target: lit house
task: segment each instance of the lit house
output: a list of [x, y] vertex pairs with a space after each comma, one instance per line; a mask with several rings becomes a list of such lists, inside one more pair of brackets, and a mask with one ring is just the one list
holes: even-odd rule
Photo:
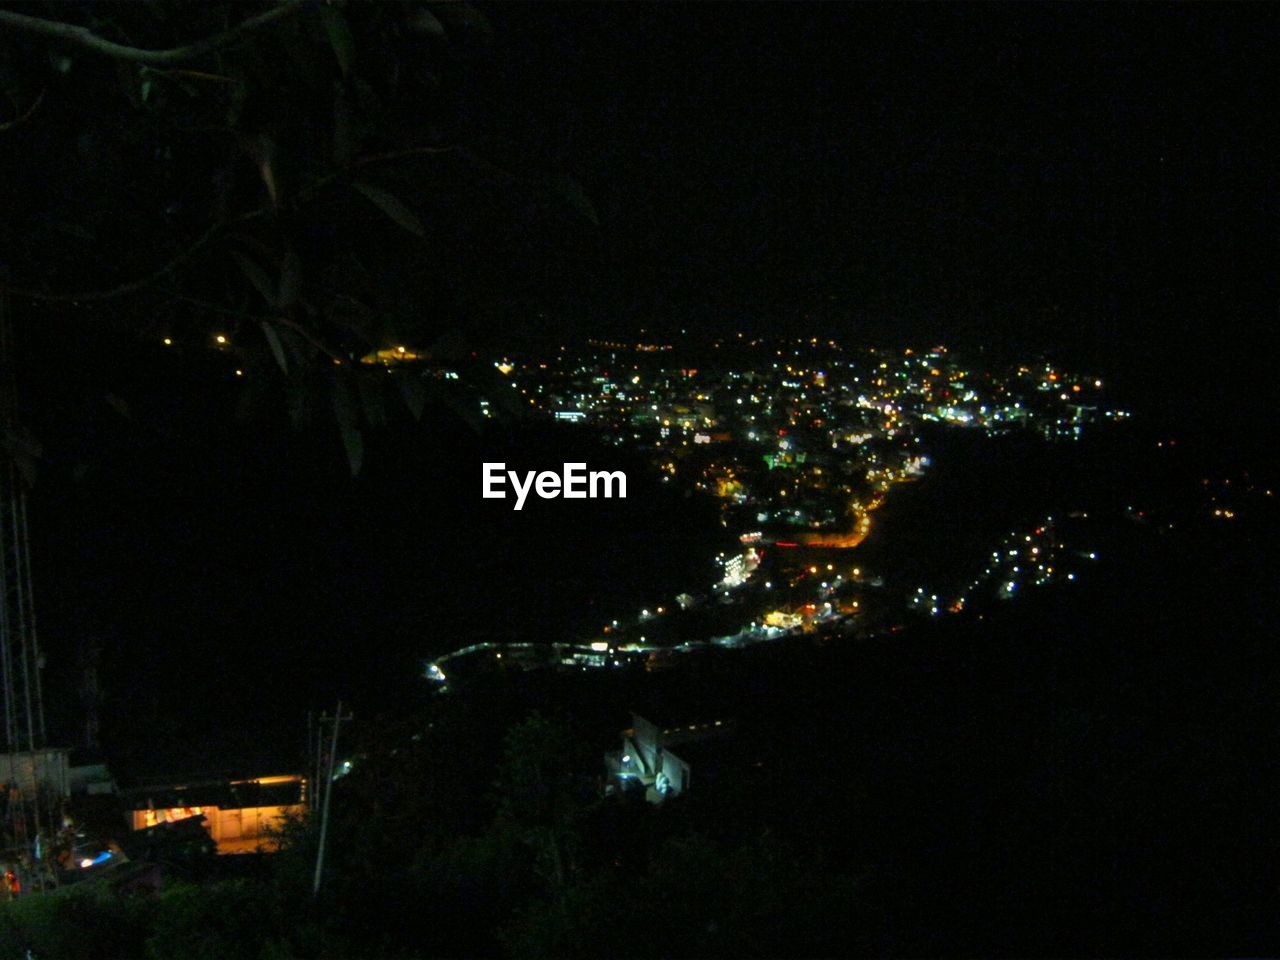
[[720, 720], [698, 723], [661, 727], [633, 712], [632, 726], [622, 732], [622, 748], [604, 755], [607, 778], [607, 792], [643, 791], [645, 798], [653, 803], [661, 803], [664, 799], [686, 792], [691, 786], [691, 768], [689, 763], [674, 752], [672, 747], [720, 737], [730, 733], [732, 722]]
[[197, 817], [203, 817], [203, 826], [215, 843], [219, 854], [249, 852], [267, 844], [271, 829], [280, 827], [285, 817], [301, 814], [306, 809], [306, 781], [301, 775], [280, 775], [240, 780], [209, 780], [184, 784], [141, 786], [126, 791], [125, 798], [133, 830], [138, 830]]

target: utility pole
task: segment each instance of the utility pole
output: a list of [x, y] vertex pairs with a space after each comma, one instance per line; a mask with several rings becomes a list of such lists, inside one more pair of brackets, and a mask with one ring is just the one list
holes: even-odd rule
[[321, 813], [321, 822], [313, 884], [313, 896], [318, 896], [320, 890], [331, 801], [332, 786], [340, 723], [344, 718], [342, 714], [342, 703], [339, 699], [333, 722], [333, 730], [325, 780], [325, 787]]

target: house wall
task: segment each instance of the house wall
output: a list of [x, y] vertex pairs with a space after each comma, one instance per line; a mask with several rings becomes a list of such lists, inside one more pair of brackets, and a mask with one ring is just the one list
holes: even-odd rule
[[690, 768], [688, 763], [678, 757], [669, 750], [664, 750], [662, 757], [662, 771], [671, 785], [674, 793], [679, 794], [684, 792], [688, 789], [690, 777]]
[[641, 717], [633, 714], [633, 725], [634, 735], [632, 740], [635, 747], [641, 757], [648, 772], [653, 775], [658, 769], [658, 753], [661, 742], [661, 732], [655, 725]]
[[[195, 808], [179, 808], [169, 811], [136, 810], [132, 812], [132, 825], [135, 831], [166, 820], [182, 819], [197, 810], [205, 816], [204, 827], [217, 844], [220, 853], [252, 850], [258, 843], [266, 840], [268, 828], [279, 827], [284, 816], [302, 814], [304, 805], [292, 805], [234, 808], [221, 808], [214, 806]], [[149, 812], [156, 816], [148, 817]]]

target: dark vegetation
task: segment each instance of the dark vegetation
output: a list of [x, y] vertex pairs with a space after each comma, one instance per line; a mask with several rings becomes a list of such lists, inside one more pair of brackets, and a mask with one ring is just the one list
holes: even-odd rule
[[[969, 619], [851, 646], [818, 644], [707, 656], [663, 675], [600, 678], [550, 673], [492, 675], [401, 720], [369, 720], [354, 726], [357, 769], [337, 784], [327, 886], [314, 904], [308, 895], [314, 840], [301, 824], [263, 876], [193, 889], [179, 884], [148, 900], [84, 889], [11, 906], [4, 935], [38, 947], [37, 956], [176, 956], [799, 956], [856, 954], [923, 955], [1254, 955], [1274, 953], [1277, 832], [1269, 808], [1277, 748], [1270, 694], [1277, 680], [1271, 632], [1275, 599], [1244, 604], [1276, 574], [1259, 541], [1208, 537], [1149, 552], [1140, 570], [1119, 557], [1079, 590], [1052, 590], [997, 618]], [[737, 718], [736, 734], [705, 755], [690, 793], [663, 806], [597, 797], [594, 774], [630, 703]]]

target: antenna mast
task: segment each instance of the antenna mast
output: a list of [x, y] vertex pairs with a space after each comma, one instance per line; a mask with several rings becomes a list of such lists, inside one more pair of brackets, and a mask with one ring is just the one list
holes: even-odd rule
[[[41, 796], [47, 775], [46, 735], [41, 674], [43, 660], [38, 641], [33, 599], [27, 514], [27, 492], [32, 447], [20, 425], [17, 410], [14, 345], [7, 295], [0, 289], [0, 702], [0, 783], [4, 788], [0, 845], [23, 860], [28, 853], [34, 866], [52, 834], [51, 810]], [[7, 269], [0, 265], [0, 281], [7, 279]]]

